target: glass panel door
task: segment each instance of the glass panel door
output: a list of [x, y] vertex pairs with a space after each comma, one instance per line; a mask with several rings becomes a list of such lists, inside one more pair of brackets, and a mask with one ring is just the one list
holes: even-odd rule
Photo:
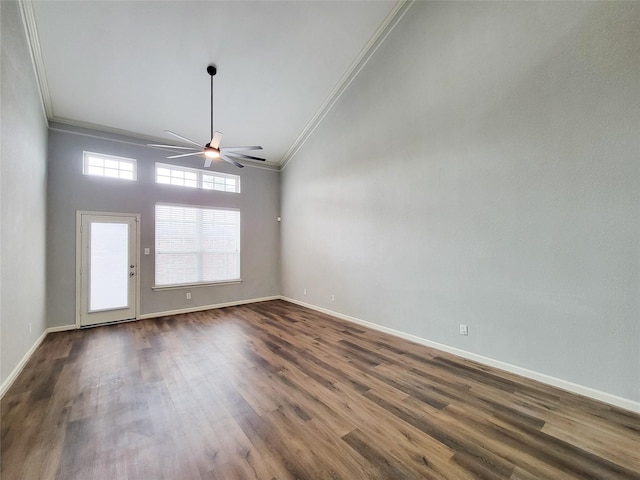
[[80, 288], [80, 325], [85, 326], [136, 318], [137, 274], [137, 216], [81, 213], [79, 217], [80, 231], [80, 267], [78, 272]]
[[129, 225], [125, 223], [110, 223], [90, 222], [90, 243], [89, 247], [90, 257], [89, 272], [90, 276], [89, 283], [90, 296], [89, 301], [89, 313], [117, 308], [124, 308], [128, 307], [129, 265]]

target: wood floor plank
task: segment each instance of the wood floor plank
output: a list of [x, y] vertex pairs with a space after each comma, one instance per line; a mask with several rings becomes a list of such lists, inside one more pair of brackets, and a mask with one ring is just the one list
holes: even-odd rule
[[1, 402], [0, 479], [55, 480], [169, 480], [422, 479], [445, 480], [490, 479], [531, 480], [640, 480], [640, 415], [354, 324], [280, 300], [47, 335]]

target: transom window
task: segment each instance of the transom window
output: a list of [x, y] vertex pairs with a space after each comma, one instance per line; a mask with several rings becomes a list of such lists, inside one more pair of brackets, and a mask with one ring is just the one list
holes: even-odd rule
[[202, 207], [165, 204], [156, 204], [155, 215], [155, 286], [174, 286], [235, 281], [240, 281], [240, 211], [233, 209], [217, 209]]
[[137, 165], [135, 159], [121, 157], [84, 151], [83, 156], [83, 174], [122, 179], [135, 181], [137, 177]]
[[240, 193], [240, 177], [237, 175], [228, 174], [159, 163], [156, 163], [156, 182], [160, 184], [165, 184], [176, 185], [185, 187], [236, 193]]

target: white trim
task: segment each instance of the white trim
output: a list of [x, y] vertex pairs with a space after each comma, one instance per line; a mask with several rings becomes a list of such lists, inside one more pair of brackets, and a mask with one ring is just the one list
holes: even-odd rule
[[[215, 192], [241, 194], [241, 177], [240, 175], [221, 172], [209, 169], [208, 170], [161, 162], [155, 162], [155, 181], [156, 185], [167, 185], [171, 187], [188, 188], [210, 192]], [[225, 190], [214, 188], [205, 188], [204, 176], [208, 176], [213, 178], [213, 184], [215, 187], [215, 178], [232, 179], [236, 181], [236, 190]], [[171, 171], [178, 171], [184, 173], [192, 173], [196, 175], [196, 180], [197, 184], [195, 187], [171, 183]], [[170, 171], [169, 177], [169, 183], [158, 182], [158, 169], [165, 169]], [[161, 176], [166, 177], [166, 175]]]
[[[268, 161], [264, 163], [247, 162], [244, 166], [277, 171], [283, 171], [298, 151], [308, 139], [376, 51], [389, 34], [395, 27], [415, 0], [398, 0], [395, 5], [333, 89], [315, 114], [296, 139], [292, 145], [279, 162]], [[39, 88], [41, 101], [46, 122], [52, 130], [63, 131], [100, 138], [110, 138], [101, 136], [53, 128], [49, 125], [53, 122], [70, 126], [94, 130], [98, 129], [103, 133], [109, 133], [130, 136], [131, 132], [110, 127], [54, 116], [50, 92], [47, 81], [37, 28], [31, 0], [20, 0], [19, 2], [32, 60]], [[141, 146], [146, 146], [132, 142], [110, 139], [124, 143], [131, 143]]]
[[82, 289], [82, 284], [80, 272], [82, 261], [82, 234], [81, 227], [83, 215], [107, 216], [120, 217], [135, 217], [136, 238], [136, 267], [137, 273], [135, 281], [136, 296], [135, 303], [135, 318], [138, 319], [138, 315], [140, 311], [140, 273], [141, 252], [141, 233], [140, 229], [141, 215], [134, 213], [98, 212], [80, 210], [76, 210], [76, 266], [75, 271], [76, 275], [75, 320], [75, 328], [81, 328], [81, 313], [82, 307], [81, 303]]
[[[634, 412], [640, 413], [640, 403], [544, 374], [479, 355], [432, 341], [410, 334], [353, 317], [280, 295], [236, 301], [139, 315], [140, 320], [228, 307], [280, 299], [295, 304], [382, 332], [471, 360], [553, 386], [574, 393], [607, 403], [614, 406]], [[0, 400], [22, 371], [30, 358], [43, 341], [47, 334], [57, 332], [78, 329], [77, 325], [67, 325], [47, 328], [26, 353], [7, 378], [0, 384]]]
[[[83, 153], [83, 175], [88, 176], [92, 176], [104, 178], [109, 178], [118, 180], [137, 181], [137, 160], [134, 158], [125, 157], [108, 154], [89, 151], [84, 150]], [[132, 168], [132, 178], [115, 177], [111, 176], [94, 174], [89, 172], [89, 161], [91, 157], [97, 160], [105, 161], [106, 160], [112, 160], [130, 164]], [[122, 170], [118, 167], [118, 173]], [[106, 168], [103, 163], [102, 169]]]
[[292, 145], [282, 158], [280, 170], [284, 170], [298, 151], [310, 137], [315, 130], [347, 89], [401, 19], [415, 0], [401, 0], [396, 3], [391, 11], [384, 20], [333, 89], [315, 114], [296, 139]]
[[71, 325], [66, 325], [53, 327], [49, 327], [46, 332], [49, 333], [53, 333], [65, 331], [74, 330], [78, 329], [78, 326], [74, 324], [69, 324]]
[[[0, 400], [9, 389], [15, 381], [26, 365], [35, 351], [41, 344], [49, 333], [52, 333], [77, 329], [80, 327], [76, 324], [52, 327], [46, 329], [26, 353], [7, 378], [0, 384]], [[281, 299], [280, 295], [266, 297], [242, 300], [175, 310], [151, 313], [137, 316], [137, 320], [155, 318], [165, 316], [182, 314], [227, 307]]]
[[176, 315], [201, 311], [223, 308], [232, 306], [236, 306], [260, 302], [282, 299], [282, 297], [278, 295], [274, 296], [241, 300], [215, 304], [192, 307], [167, 311], [157, 312], [140, 315], [138, 318], [140, 320], [160, 317], [172, 315]]
[[[210, 284], [239, 283], [243, 280], [241, 276], [242, 260], [242, 214], [239, 208], [218, 207], [209, 205], [188, 205], [157, 202], [154, 209], [155, 240], [154, 259], [155, 272], [153, 289], [157, 290], [163, 287], [169, 288], [182, 288], [197, 284]], [[166, 207], [170, 209], [186, 209], [195, 211], [197, 218], [195, 226], [197, 241], [193, 249], [185, 249], [181, 251], [157, 249], [158, 245], [168, 238], [174, 241], [173, 215], [169, 212], [159, 212], [158, 207]], [[198, 265], [195, 274], [196, 278], [180, 283], [158, 283], [163, 275], [161, 267], [167, 266], [163, 257], [170, 257], [176, 255], [196, 255]], [[219, 225], [216, 220], [220, 212], [236, 213], [233, 223], [227, 225], [234, 227], [234, 242], [237, 246], [235, 253], [232, 249], [226, 250], [216, 250], [215, 246], [205, 247], [201, 239], [207, 226], [212, 227], [214, 239], [218, 234]], [[238, 277], [213, 280], [202, 279], [206, 274], [217, 273], [208, 271], [202, 260], [203, 256], [211, 253], [215, 254], [236, 255], [234, 259], [237, 264], [237, 271]], [[158, 224], [168, 223], [171, 228], [163, 228], [159, 230], [170, 230], [166, 235], [158, 235]], [[179, 227], [177, 238], [180, 239], [184, 230], [180, 222], [185, 221], [178, 219], [177, 223]], [[207, 223], [204, 213], [212, 214], [211, 223]], [[173, 277], [168, 279], [176, 281]], [[172, 277], [172, 272], [167, 276]], [[229, 272], [222, 272], [229, 275]]]
[[[166, 149], [150, 146], [144, 142], [164, 143], [168, 142], [166, 138], [148, 136], [133, 132], [92, 123], [79, 121], [58, 117], [53, 117], [49, 119], [49, 130], [103, 140], [155, 150], [157, 152], [168, 153]], [[249, 160], [244, 167], [248, 167], [262, 169], [274, 172], [280, 172], [279, 164], [268, 160], [264, 162], [257, 162]], [[78, 129], [88, 130], [91, 132], [86, 132], [78, 131]], [[126, 138], [116, 138], [116, 136], [121, 137]]]
[[227, 280], [215, 282], [199, 282], [179, 284], [167, 285], [155, 285], [151, 287], [153, 291], [173, 290], [177, 289], [194, 288], [225, 285], [237, 284], [242, 283], [242, 279], [238, 279], [236, 280]]
[[52, 327], [45, 330], [29, 349], [0, 386], [0, 399], [2, 399], [6, 393], [13, 384], [24, 368], [36, 350], [42, 343], [47, 335], [50, 333], [58, 332], [68, 330], [76, 329], [76, 325], [68, 325], [66, 326]]
[[280, 299], [360, 325], [439, 350], [489, 366], [522, 376], [566, 391], [584, 396], [633, 412], [640, 413], [640, 402], [638, 402], [561, 379], [514, 365], [443, 344], [414, 335], [343, 314], [287, 297], [281, 295]]
[[155, 205], [176, 207], [187, 208], [195, 208], [209, 210], [213, 210], [234, 211], [241, 212], [241, 209], [236, 207], [221, 207], [208, 205], [196, 204], [175, 203], [167, 202], [162, 202], [160, 201], [155, 203]]
[[19, 4], [30, 54], [40, 95], [41, 105], [46, 124], [49, 125], [49, 120], [53, 115], [53, 108], [44, 65], [35, 16], [33, 9], [33, 3], [29, 0], [20, 0]]
[[48, 332], [46, 329], [35, 342], [27, 351], [22, 358], [3, 382], [0, 386], [0, 398], [3, 398], [5, 393], [11, 386], [15, 381], [26, 365], [35, 351], [40, 345], [42, 343]]

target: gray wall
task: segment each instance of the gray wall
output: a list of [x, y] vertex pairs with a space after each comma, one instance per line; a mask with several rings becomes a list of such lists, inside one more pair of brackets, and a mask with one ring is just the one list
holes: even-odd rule
[[0, 326], [0, 382], [4, 382], [22, 358], [46, 329], [45, 305], [46, 183], [46, 154], [47, 126], [41, 104], [18, 2], [0, 1], [0, 75], [1, 79], [0, 96], [0, 261]]
[[[47, 301], [50, 327], [75, 324], [75, 278], [76, 210], [141, 214], [141, 248], [150, 247], [151, 256], [142, 255], [139, 270], [141, 286], [140, 298], [142, 315], [278, 295], [280, 291], [279, 256], [279, 171], [248, 167], [241, 169], [222, 163], [215, 170], [241, 175], [241, 193], [237, 194], [189, 189], [155, 184], [155, 161], [171, 163], [163, 152], [145, 146], [142, 140], [53, 124], [49, 136], [48, 256]], [[154, 210], [156, 202], [239, 208], [241, 212], [241, 275], [244, 281], [239, 284], [157, 291], [151, 290], [154, 283]], [[132, 182], [82, 175], [83, 150], [137, 159], [138, 181]], [[185, 291], [192, 292], [192, 300], [186, 300]], [[197, 167], [198, 158], [187, 166]]]
[[[322, 124], [282, 173], [282, 283], [285, 296], [504, 362], [640, 402], [640, 155], [639, 146], [640, 38], [639, 3], [418, 2], [413, 5]], [[459, 323], [469, 324], [469, 337], [458, 335]]]

